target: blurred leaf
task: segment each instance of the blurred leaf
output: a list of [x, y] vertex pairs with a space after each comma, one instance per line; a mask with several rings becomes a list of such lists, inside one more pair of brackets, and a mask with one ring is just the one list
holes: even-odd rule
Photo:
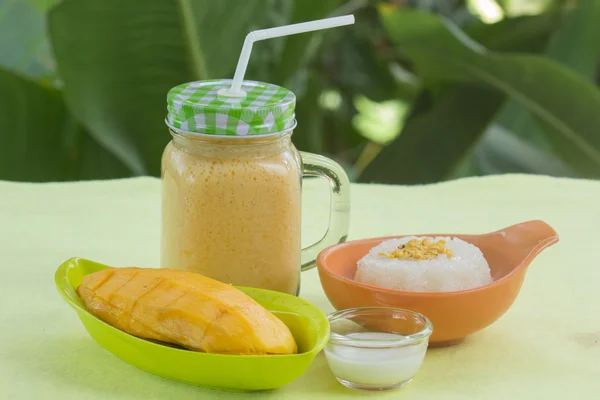
[[570, 177], [576, 176], [562, 161], [554, 156], [543, 151], [520, 139], [498, 125], [489, 128], [482, 140], [480, 145], [475, 151], [474, 155], [477, 162], [484, 174], [519, 173], [540, 174], [553, 176]]
[[[352, 128], [350, 124], [353, 113], [349, 117], [345, 102], [346, 93], [340, 93], [336, 90], [330, 90], [333, 85], [329, 72], [320, 60], [330, 58], [339, 37], [344, 37], [354, 31], [349, 27], [291, 36], [279, 39], [284, 44], [283, 51], [268, 81], [283, 85], [293, 90], [297, 97], [296, 117], [299, 122], [293, 137], [296, 147], [302, 150], [324, 154], [335, 154], [336, 161], [342, 164], [346, 163], [350, 144], [359, 136]], [[309, 0], [298, 0], [289, 2], [293, 7], [288, 23], [297, 23], [351, 12], [362, 4], [356, 2]], [[337, 99], [335, 107], [328, 107], [323, 101], [325, 96], [334, 92]], [[339, 90], [346, 91], [345, 85]]]
[[391, 3], [395, 3], [401, 5], [428, 11], [445, 17], [450, 18], [467, 9], [466, 4], [469, 0], [390, 0]]
[[90, 132], [101, 143], [137, 174], [159, 175], [162, 150], [170, 138], [164, 122], [166, 111], [166, 94], [172, 87], [187, 81], [211, 78], [231, 78], [246, 34], [253, 29], [262, 28], [261, 18], [265, 18], [267, 4], [260, 0], [237, 1], [233, 0], [182, 0], [178, 1], [146, 0], [141, 7], [138, 0], [64, 0], [49, 13], [49, 27], [60, 74], [64, 80], [67, 104], [77, 118]]
[[490, 90], [468, 85], [455, 85], [436, 97], [426, 92], [419, 97], [399, 137], [381, 151], [379, 155], [369, 164], [360, 177], [360, 181], [394, 184], [414, 184], [435, 182], [452, 177], [463, 164], [464, 159], [471, 151], [504, 100], [504, 95]]
[[0, 0], [0, 50], [0, 65], [9, 69], [18, 71], [30, 77], [48, 77], [53, 71], [54, 65], [45, 31], [44, 8], [38, 8], [30, 2], [22, 0]]
[[300, 121], [292, 137], [294, 144], [299, 150], [308, 152], [321, 153], [324, 149], [323, 137], [324, 127], [324, 114], [323, 110], [319, 105], [319, 99], [321, 95], [323, 86], [319, 78], [316, 74], [311, 74], [307, 82], [305, 91], [302, 103], [298, 103], [296, 111], [296, 119]]
[[497, 119], [497, 122], [502, 126], [520, 138], [537, 147], [545, 150], [550, 151], [551, 147], [549, 141], [533, 119], [528, 109], [516, 100], [509, 100], [504, 106]]
[[[245, 79], [267, 82], [271, 81], [271, 74], [283, 50], [284, 41], [280, 38], [273, 40], [264, 40], [252, 48], [252, 55], [249, 61]], [[294, 5], [294, 1], [284, 0], [265, 0], [264, 18], [259, 19], [261, 26], [256, 29], [263, 29], [288, 24], [291, 12]]]
[[[482, 173], [490, 174], [495, 173], [517, 172], [563, 176], [571, 176], [576, 175], [551, 154], [543, 151], [551, 149], [548, 141], [540, 130], [527, 109], [515, 100], [510, 100], [503, 108], [496, 121], [501, 125], [489, 128], [472, 156], [465, 164], [474, 165], [481, 165]], [[480, 24], [466, 29], [469, 36], [490, 49], [508, 51], [542, 52], [548, 47], [548, 43], [557, 27], [561, 29], [554, 36], [561, 34], [565, 27], [560, 19], [571, 18], [572, 12], [564, 14], [547, 12], [539, 15], [509, 18], [495, 24], [487, 25]], [[464, 174], [476, 173], [475, 169], [465, 166]], [[566, 47], [577, 48], [572, 43], [578, 42], [576, 38], [570, 38], [574, 40]], [[518, 160], [517, 155], [525, 158]], [[541, 160], [540, 162], [528, 161], [533, 160]], [[498, 148], [492, 148], [493, 143]], [[514, 154], [509, 153], [514, 150]]]
[[465, 27], [465, 32], [474, 40], [484, 46], [488, 49], [498, 51], [523, 52], [541, 52], [546, 48], [549, 38], [555, 28], [560, 16], [558, 13], [545, 13], [540, 15], [530, 16], [525, 16], [505, 19], [493, 24], [473, 24]]
[[121, 163], [83, 132], [81, 128], [69, 114], [65, 106], [60, 92], [55, 89], [43, 86], [4, 70], [0, 68], [0, 145], [0, 179], [28, 181], [53, 181], [83, 179], [97, 179], [130, 176], [131, 174]]
[[[547, 52], [548, 57], [579, 73], [592, 84], [594, 84], [597, 69], [600, 58], [600, 45], [597, 41], [600, 37], [600, 3], [596, 0], [579, 0], [576, 7], [570, 8], [564, 11], [562, 17], [562, 22], [552, 37]], [[516, 132], [525, 135], [540, 146], [541, 140], [534, 141], [543, 134], [529, 112], [521, 107], [516, 117], [523, 121], [520, 126], [506, 125], [512, 129], [521, 129]], [[541, 126], [545, 131], [546, 135], [559, 135], [555, 127], [542, 121]], [[546, 148], [550, 147], [541, 145]]]
[[[298, 69], [305, 60], [307, 49], [312, 38], [321, 36], [324, 32], [319, 32], [307, 33], [280, 38], [284, 45], [280, 59], [272, 73], [271, 79], [273, 83], [289, 87], [288, 81]], [[327, 17], [333, 11], [342, 3], [342, 0], [321, 0], [317, 1], [295, 0], [293, 3], [293, 8], [289, 24], [299, 23]]]
[[[452, 180], [462, 178], [476, 176], [480, 176], [484, 175], [475, 157], [474, 157], [472, 153], [470, 157], [469, 155], [458, 167], [456, 171], [452, 174], [448, 176], [448, 180]], [[479, 145], [475, 151], [475, 152], [479, 149]]]
[[356, 128], [361, 134], [374, 143], [381, 145], [385, 145], [392, 141], [399, 133], [408, 107], [406, 103], [396, 100], [390, 100], [380, 103], [371, 101], [367, 98], [363, 96], [359, 96], [355, 100], [356, 107], [359, 113], [353, 118], [353, 123]]
[[[544, 51], [551, 35], [554, 31], [561, 15], [555, 12], [548, 12], [539, 15], [508, 18], [494, 24], [479, 24], [467, 27], [466, 31], [470, 37], [490, 50], [516, 52], [538, 53]], [[546, 149], [550, 148], [548, 142], [539, 130], [526, 109], [515, 100], [509, 100], [504, 106], [497, 119], [512, 132], [516, 133], [538, 146]], [[482, 140], [478, 148], [484, 144]]]
[[324, 57], [328, 72], [334, 86], [342, 86], [345, 90], [363, 95], [374, 101], [383, 101], [397, 97], [399, 89], [395, 79], [386, 63], [378, 59], [373, 45], [365, 39], [350, 33], [342, 38]]
[[329, 154], [332, 158], [350, 169], [360, 155], [363, 147], [367, 141], [355, 128], [353, 123], [353, 119], [358, 113], [354, 103], [355, 94], [343, 87], [339, 87], [334, 90], [338, 93], [339, 104], [335, 109], [326, 109], [323, 115], [324, 121], [323, 131], [324, 153]]
[[577, 74], [554, 62], [537, 56], [493, 53], [488, 52], [480, 45], [474, 42], [454, 25], [429, 14], [403, 10], [394, 12], [383, 12], [384, 23], [391, 37], [416, 64], [425, 77], [431, 81], [474, 82], [487, 85], [512, 97], [527, 107], [546, 128], [545, 130], [559, 155], [575, 169], [588, 176], [600, 176], [600, 137], [595, 130], [600, 124], [600, 92]]
[[359, 10], [356, 14], [356, 23], [349, 29], [336, 31], [336, 39], [327, 45], [322, 56], [327, 75], [333, 86], [343, 87], [345, 92], [362, 95], [374, 101], [383, 101], [393, 99], [401, 95], [411, 101], [418, 92], [418, 84], [414, 81], [397, 79], [390, 68], [390, 61], [386, 59], [382, 48], [385, 41], [385, 33], [382, 28], [376, 8], [370, 7]]
[[406, 70], [400, 65], [396, 63], [392, 63], [390, 66], [390, 70], [396, 80], [395, 87], [395, 92], [398, 99], [408, 102], [413, 101], [419, 94], [421, 87], [421, 83], [419, 77]]
[[496, 1], [492, 0], [467, 0], [468, 9], [474, 14], [481, 20], [486, 23], [494, 23], [504, 18], [504, 10], [500, 7]]
[[591, 81], [595, 78], [600, 57], [600, 2], [597, 0], [578, 0], [577, 6], [564, 12], [562, 22], [553, 36], [547, 53], [549, 57], [572, 69]]
[[62, 0], [28, 0], [31, 4], [39, 10], [43, 12], [47, 11], [52, 7], [60, 2]]
[[[590, 81], [594, 81], [600, 55], [600, 46], [597, 41], [600, 36], [600, 2], [593, 0], [580, 0], [576, 7], [565, 9], [562, 14], [555, 13], [559, 18], [555, 26], [556, 32], [552, 35], [547, 52], [548, 56], [577, 72]], [[498, 119], [499, 123], [515, 134], [544, 149], [551, 149], [550, 145], [528, 110], [524, 106], [512, 100], [505, 107]], [[552, 126], [547, 128], [553, 130]]]
[[528, 15], [537, 14], [555, 7], [557, 3], [563, 2], [563, 0], [494, 0], [501, 5], [509, 17], [513, 17], [523, 15]]
[[[350, 93], [344, 92], [341, 105], [337, 112], [329, 112], [325, 114], [325, 132], [329, 132], [327, 143], [328, 151], [332, 158], [341, 163], [350, 167], [355, 163], [367, 141], [358, 131], [353, 124], [353, 119], [357, 112], [353, 102], [353, 98]], [[352, 174], [354, 177], [354, 170]]]
[[507, 12], [507, 3], [511, 2], [509, 1], [511, 0], [495, 0], [495, 1], [505, 13]]

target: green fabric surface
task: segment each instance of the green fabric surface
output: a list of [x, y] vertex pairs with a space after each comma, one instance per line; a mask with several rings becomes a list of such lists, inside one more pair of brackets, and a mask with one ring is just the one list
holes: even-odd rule
[[[157, 268], [159, 257], [160, 182], [150, 177], [115, 181], [50, 184], [0, 183], [0, 399], [308, 399], [349, 399], [353, 398], [418, 399], [595, 398], [600, 390], [600, 270], [597, 253], [600, 216], [600, 182], [513, 175], [462, 180], [418, 187], [399, 187], [375, 185], [353, 185], [350, 239], [386, 235], [437, 232], [484, 233], [530, 219], [542, 219], [555, 228], [562, 240], [542, 253], [530, 266], [522, 291], [513, 306], [498, 322], [456, 347], [430, 350], [416, 379], [403, 390], [369, 395], [344, 388], [333, 378], [321, 353], [301, 379], [275, 391], [250, 394], [224, 393], [172, 382], [143, 372], [117, 359], [90, 339], [74, 312], [61, 300], [54, 287], [53, 274], [60, 263], [75, 255], [117, 266], [133, 265]], [[318, 237], [327, 224], [328, 194], [325, 187], [311, 182], [305, 186], [304, 242]], [[329, 312], [333, 310], [323, 293], [315, 269], [304, 273], [301, 296]]]

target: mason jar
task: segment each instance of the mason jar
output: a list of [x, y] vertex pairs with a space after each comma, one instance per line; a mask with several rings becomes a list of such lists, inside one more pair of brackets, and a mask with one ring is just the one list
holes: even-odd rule
[[[164, 151], [162, 162], [162, 222], [161, 267], [190, 271], [233, 285], [269, 289], [292, 294], [299, 293], [301, 271], [314, 267], [316, 257], [325, 247], [345, 240], [348, 231], [349, 213], [349, 182], [344, 170], [335, 162], [322, 156], [297, 151], [291, 139], [296, 122], [294, 113], [296, 98], [290, 90], [268, 83], [244, 81], [242, 88], [246, 97], [228, 97], [222, 92], [232, 84], [229, 79], [185, 83], [169, 90], [167, 124], [173, 138]], [[301, 250], [302, 200], [302, 178], [306, 176], [316, 176], [328, 180], [331, 191], [330, 211], [329, 227], [322, 239]]]

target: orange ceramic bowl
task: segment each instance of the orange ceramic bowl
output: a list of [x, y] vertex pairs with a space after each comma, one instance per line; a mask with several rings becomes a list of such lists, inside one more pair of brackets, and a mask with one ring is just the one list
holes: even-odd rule
[[386, 240], [403, 236], [383, 237], [352, 241], [330, 247], [321, 252], [317, 260], [317, 264], [321, 283], [328, 298], [337, 310], [361, 307], [383, 306], [408, 309], [421, 313], [431, 320], [434, 330], [430, 340], [430, 346], [444, 346], [459, 343], [468, 335], [487, 327], [503, 315], [513, 303], [521, 288], [528, 265], [542, 250], [558, 241], [557, 233], [548, 225], [541, 221], [529, 221], [492, 233], [480, 235], [448, 234], [425, 234], [413, 236], [447, 236], [460, 238], [479, 247], [490, 266], [493, 282], [487, 285], [469, 290], [446, 292], [410, 292], [382, 288], [360, 283], [354, 280], [358, 260], [368, 253], [371, 248]]

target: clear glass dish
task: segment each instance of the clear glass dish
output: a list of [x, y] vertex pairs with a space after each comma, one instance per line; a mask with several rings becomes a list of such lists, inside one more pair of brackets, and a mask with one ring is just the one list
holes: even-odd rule
[[429, 338], [433, 330], [431, 322], [424, 316], [415, 312], [398, 308], [373, 307], [369, 308], [356, 308], [334, 312], [328, 316], [330, 327], [330, 339], [325, 348], [325, 353], [330, 369], [340, 383], [349, 388], [371, 391], [382, 391], [395, 389], [405, 386], [414, 378], [421, 366], [428, 347]]

